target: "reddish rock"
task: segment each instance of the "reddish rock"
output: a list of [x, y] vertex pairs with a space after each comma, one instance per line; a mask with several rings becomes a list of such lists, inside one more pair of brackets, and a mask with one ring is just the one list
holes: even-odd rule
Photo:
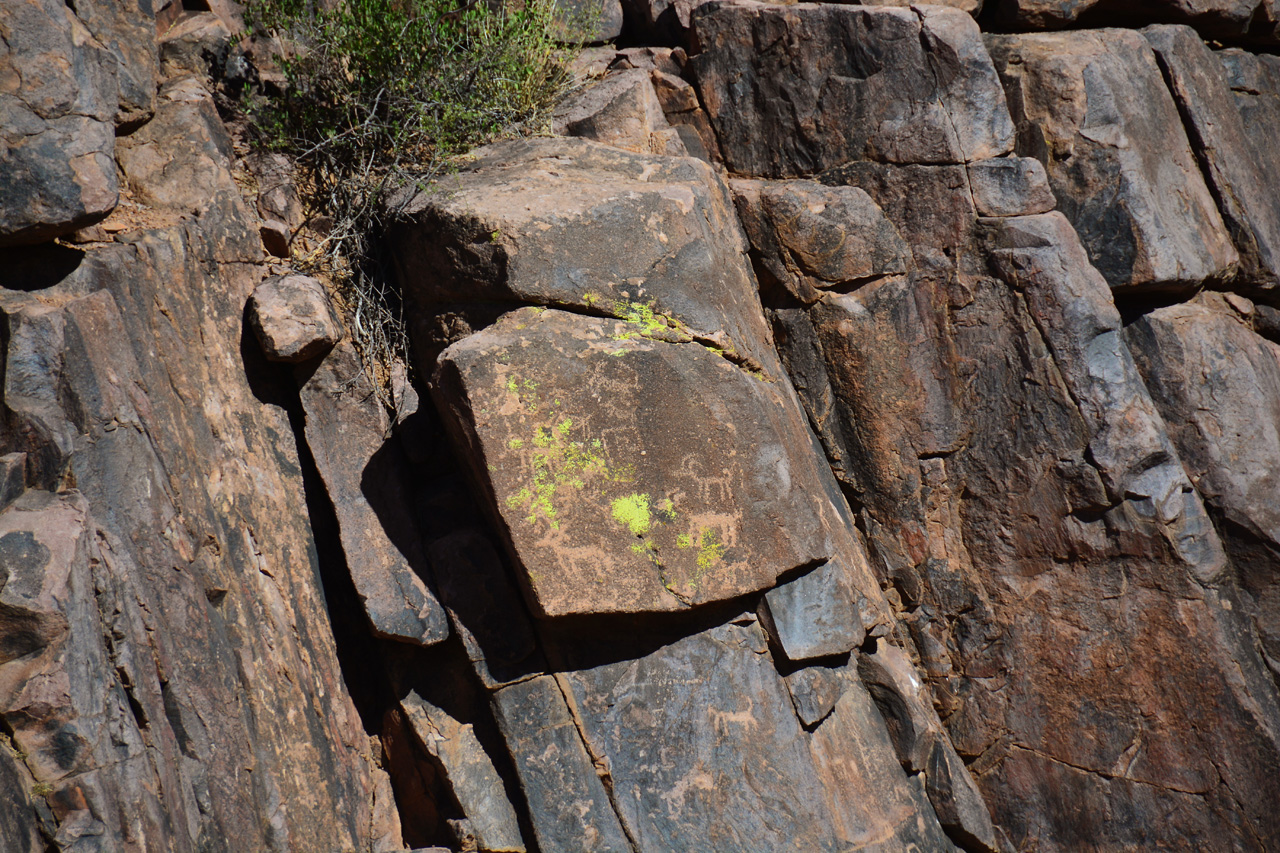
[[255, 289], [248, 302], [247, 318], [267, 358], [276, 361], [298, 363], [307, 361], [330, 350], [343, 337], [343, 330], [324, 285], [310, 276], [291, 274], [268, 278]]

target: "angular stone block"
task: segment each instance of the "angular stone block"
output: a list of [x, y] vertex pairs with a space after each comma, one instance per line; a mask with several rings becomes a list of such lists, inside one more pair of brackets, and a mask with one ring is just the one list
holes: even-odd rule
[[846, 689], [849, 673], [847, 667], [809, 666], [783, 676], [798, 717], [804, 726], [812, 727], [830, 714]]
[[519, 140], [482, 149], [469, 169], [440, 181], [408, 202], [404, 223], [391, 234], [401, 280], [411, 299], [422, 305], [528, 302], [627, 317], [637, 303], [676, 318], [692, 333], [755, 362], [769, 372], [776, 363], [746, 253], [746, 245], [726, 188], [709, 165], [696, 159], [633, 154], [581, 138]]
[[648, 71], [636, 70], [614, 72], [568, 99], [557, 108], [554, 125], [556, 130], [567, 135], [589, 138], [622, 149], [639, 153], [673, 156], [687, 156], [687, 152], [679, 141], [670, 143], [671, 130], [656, 95]]
[[1006, 157], [978, 161], [968, 165], [968, 175], [976, 209], [981, 216], [1006, 216], [1045, 213], [1055, 208], [1056, 200], [1050, 187], [1044, 167], [1037, 159], [1020, 157]]
[[875, 277], [907, 272], [912, 264], [911, 250], [874, 201], [861, 188], [845, 186], [828, 186], [808, 181], [767, 182], [769, 181], [731, 180], [731, 189], [757, 262], [801, 301], [811, 302], [819, 298], [816, 290], [837, 285], [850, 285]]
[[852, 587], [842, 560], [838, 558], [827, 562], [804, 575], [766, 592], [761, 610], [762, 621], [774, 641], [790, 661], [799, 661], [844, 654], [861, 644], [865, 635], [857, 593]]
[[[1278, 161], [1274, 136], [1263, 136], [1267, 128], [1247, 128], [1228, 84], [1226, 69], [1191, 28], [1175, 26], [1158, 26], [1145, 29], [1142, 34], [1153, 47], [1182, 115], [1194, 148], [1204, 168], [1205, 176], [1241, 257], [1243, 286], [1273, 288], [1280, 284], [1280, 175], [1268, 169], [1267, 159]], [[1270, 129], [1280, 133], [1280, 122]]]
[[426, 558], [411, 510], [412, 488], [407, 478], [408, 465], [396, 439], [390, 435], [390, 421], [367, 376], [352, 344], [339, 347], [312, 370], [300, 369], [300, 398], [306, 414], [306, 439], [336, 515], [339, 535], [348, 570], [376, 636], [424, 646], [442, 641], [449, 636], [448, 616], [423, 578], [428, 573]]
[[540, 849], [578, 853], [634, 853], [632, 848], [554, 677], [542, 676], [500, 689], [492, 697], [495, 716], [510, 753], [529, 808], [529, 814]]
[[1018, 153], [1044, 162], [1059, 208], [1078, 230], [1092, 261], [1112, 287], [1184, 287], [1233, 275], [1239, 260], [1186, 136], [1182, 121], [1149, 45], [1138, 33], [1119, 30], [1098, 30], [1067, 33], [987, 36], [987, 42], [1007, 90], [1010, 108], [1018, 125]]
[[463, 724], [411, 691], [400, 705], [422, 749], [435, 760], [458, 803], [480, 850], [496, 853], [524, 853], [525, 849], [514, 808], [506, 797], [502, 781], [469, 724]]
[[1247, 36], [1275, 43], [1275, 9], [1272, 0], [1153, 0], [1140, 4], [1109, 3], [1105, 0], [993, 0], [1004, 23], [1013, 25], [1018, 29], [1036, 29], [1057, 30], [1089, 26], [1134, 27], [1154, 23], [1190, 24], [1203, 36], [1236, 40]]
[[839, 519], [801, 414], [783, 387], [732, 363], [713, 347], [697, 343], [657, 314], [637, 314], [633, 322], [583, 317], [558, 311], [521, 309], [443, 352], [435, 388], [440, 406], [471, 453], [471, 461], [507, 537], [532, 607], [541, 615], [679, 610], [768, 588], [781, 574], [831, 557]]
[[114, 120], [118, 104], [117, 59], [93, 37], [71, 8], [53, 0], [4, 0], [0, 7], [0, 97], [0, 246], [43, 242], [91, 225], [108, 215], [118, 203], [118, 182], [113, 154], [115, 146]]
[[342, 338], [343, 330], [324, 285], [314, 278], [297, 274], [269, 277], [253, 291], [248, 304], [248, 319], [266, 356], [273, 361], [296, 363], [304, 362], [330, 350]]
[[741, 2], [704, 5], [693, 15], [701, 52], [690, 60], [703, 105], [716, 128], [729, 171], [743, 175], [777, 178], [813, 175], [849, 162], [863, 159], [902, 164], [951, 164], [1000, 156], [1012, 150], [1014, 130], [998, 80], [973, 18], [958, 10], [927, 6], [904, 8], [809, 4], [789, 6]]

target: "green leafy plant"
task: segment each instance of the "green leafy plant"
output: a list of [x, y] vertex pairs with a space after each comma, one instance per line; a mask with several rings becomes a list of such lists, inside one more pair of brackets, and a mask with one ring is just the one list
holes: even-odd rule
[[334, 283], [367, 366], [406, 360], [406, 339], [399, 297], [386, 263], [377, 255], [377, 234], [396, 211], [388, 199], [410, 184], [421, 186], [443, 173], [468, 149], [502, 138], [545, 130], [551, 109], [570, 84], [563, 22], [556, 22], [554, 0], [523, 0], [522, 5], [482, 0], [248, 0], [245, 19], [254, 33], [275, 37], [286, 84], [281, 95], [256, 97], [249, 105], [263, 145], [292, 156], [300, 167], [303, 193], [311, 215], [333, 222], [318, 249], [294, 260], [306, 271], [324, 271]]

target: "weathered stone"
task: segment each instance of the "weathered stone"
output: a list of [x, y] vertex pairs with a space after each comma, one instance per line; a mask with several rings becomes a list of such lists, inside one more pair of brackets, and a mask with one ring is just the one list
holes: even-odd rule
[[1072, 33], [992, 36], [986, 39], [1006, 88], [1011, 111], [1018, 125], [1018, 154], [1038, 158], [1045, 166], [1059, 206], [1082, 237], [1093, 263], [1113, 287], [1178, 287], [1233, 276], [1239, 259], [1189, 145], [1179, 115], [1148, 43], [1138, 34], [1116, 29]]
[[493, 695], [494, 712], [516, 767], [540, 850], [601, 853], [633, 853], [633, 849], [584, 743], [555, 677], [543, 676], [502, 688]]
[[615, 52], [609, 64], [610, 70], [642, 69], [652, 71], [656, 70], [679, 78], [687, 62], [687, 55], [683, 48], [643, 46], [624, 48]]
[[0, 456], [0, 512], [21, 495], [25, 488], [26, 482], [26, 453], [16, 452]]
[[623, 0], [623, 8], [629, 31], [642, 39], [644, 43], [651, 44], [692, 48], [697, 40], [692, 31], [691, 18], [693, 11], [708, 0]]
[[[880, 841], [886, 847], [916, 841], [934, 842], [926, 849], [949, 849], [936, 822], [910, 799], [908, 780], [892, 757], [892, 749], [869, 699], [865, 699], [865, 716], [832, 726], [828, 716], [811, 739], [801, 730], [781, 679], [763, 654], [765, 640], [757, 624], [731, 622], [666, 644], [639, 635], [642, 645], [657, 649], [647, 654], [637, 649], [601, 664], [564, 673], [589, 746], [609, 770], [618, 811], [638, 851], [691, 850], [713, 843], [717, 851], [784, 850], [833, 851]], [[908, 825], [919, 821], [920, 837]]]
[[[984, 0], [940, 0], [929, 5], [952, 7], [964, 11], [976, 18], [984, 6]], [[920, 4], [914, 4], [909, 0], [871, 0], [863, 5], [872, 6], [911, 6]], [[991, 0], [997, 3], [998, 0]]]
[[232, 34], [223, 21], [211, 12], [198, 12], [182, 18], [164, 32], [159, 42], [159, 57], [166, 76], [171, 77], [182, 75], [203, 75], [208, 73], [216, 58], [227, 50], [232, 40]]
[[1190, 24], [1203, 36], [1235, 40], [1250, 36], [1275, 43], [1275, 12], [1273, 0], [1154, 0], [1140, 4], [1118, 4], [1102, 0], [993, 0], [1002, 21], [1022, 29], [1060, 29], [1105, 26], [1140, 26], [1153, 23]]
[[1006, 157], [978, 161], [968, 165], [968, 176], [977, 212], [983, 216], [1006, 216], [1044, 213], [1053, 209], [1056, 203], [1043, 166], [1038, 160], [1022, 157]]
[[276, 361], [295, 363], [305, 362], [330, 350], [343, 337], [343, 331], [324, 285], [314, 278], [297, 274], [270, 277], [255, 289], [248, 302], [247, 318], [267, 358]]
[[515, 810], [505, 795], [501, 779], [477, 738], [471, 725], [458, 722], [444, 711], [411, 692], [400, 704], [423, 750], [436, 760], [467, 821], [478, 849], [483, 851], [524, 853], [526, 849], [519, 828]]
[[532, 139], [482, 148], [471, 168], [441, 182], [406, 205], [404, 222], [391, 236], [400, 277], [408, 294], [423, 310], [439, 304], [516, 301], [567, 306], [624, 317], [640, 309], [662, 312], [680, 321], [694, 334], [772, 371], [777, 364], [745, 254], [746, 246], [727, 189], [708, 165], [695, 159], [642, 156], [581, 139]]
[[1187, 131], [1241, 259], [1242, 284], [1255, 287], [1274, 287], [1280, 284], [1280, 205], [1268, 180], [1270, 176], [1259, 157], [1259, 149], [1275, 147], [1248, 132], [1229, 88], [1224, 68], [1194, 31], [1186, 27], [1158, 26], [1145, 29], [1142, 34], [1153, 47], [1186, 124]]
[[881, 8], [827, 4], [773, 5], [745, 2], [705, 5], [693, 17], [702, 52], [690, 60], [703, 104], [717, 131], [727, 166], [733, 173], [774, 178], [813, 175], [854, 160], [933, 164], [962, 163], [1003, 155], [1013, 148], [1013, 127], [998, 80], [973, 19], [961, 11], [939, 7]]
[[472, 454], [472, 463], [511, 544], [531, 605], [542, 615], [675, 610], [748, 593], [771, 585], [780, 574], [833, 557], [834, 527], [842, 524], [822, 475], [805, 451], [811, 446], [806, 427], [783, 388], [741, 368], [656, 315], [637, 316], [634, 322], [581, 317], [562, 312], [523, 309], [443, 352], [437, 380], [438, 401]]
[[787, 659], [794, 662], [844, 654], [860, 645], [865, 636], [856, 590], [852, 586], [842, 561], [838, 558], [829, 561], [800, 577], [782, 584], [766, 593], [761, 610], [762, 622]]
[[306, 414], [306, 439], [334, 508], [347, 568], [376, 636], [428, 646], [446, 638], [450, 632], [446, 613], [423, 579], [429, 574], [426, 556], [416, 530], [410, 504], [411, 488], [406, 478], [406, 463], [397, 441], [391, 437], [390, 421], [351, 343], [336, 348], [314, 368], [299, 368], [300, 397]]
[[1207, 506], [1224, 520], [1224, 538], [1249, 601], [1251, 614], [1272, 668], [1280, 670], [1280, 509], [1276, 496], [1280, 487], [1280, 346], [1257, 336], [1219, 294], [1204, 294], [1192, 302], [1155, 310], [1125, 329], [1125, 335], [1186, 468]]
[[120, 140], [118, 155], [120, 166], [136, 199], [174, 221], [181, 217], [199, 216], [211, 259], [220, 262], [256, 262], [262, 259], [261, 239], [254, 221], [231, 174], [230, 164], [235, 152], [210, 95], [195, 77], [173, 79], [161, 87], [154, 118], [133, 134]]
[[823, 185], [807, 181], [765, 182], [736, 179], [730, 183], [735, 202], [753, 250], [753, 261], [799, 300], [810, 303], [818, 298], [817, 289], [853, 285], [871, 278], [907, 272], [912, 263], [911, 250], [865, 191], [855, 187]]
[[265, 220], [276, 220], [283, 224], [288, 231], [295, 231], [304, 223], [304, 211], [294, 177], [294, 166], [284, 155], [258, 152], [249, 157], [247, 161], [257, 180], [257, 207], [259, 215]]
[[612, 73], [588, 88], [573, 96], [557, 108], [555, 122], [557, 133], [588, 138], [629, 151], [674, 156], [687, 156], [687, 152], [666, 120], [647, 71], [632, 70]]
[[90, 0], [75, 4], [73, 11], [103, 47], [115, 58], [118, 84], [118, 110], [114, 123], [124, 127], [135, 126], [148, 119], [154, 110], [159, 68], [155, 23], [151, 0]]
[[949, 836], [967, 850], [998, 851], [999, 845], [995, 830], [976, 784], [952, 745], [914, 666], [901, 650], [881, 640], [873, 653], [859, 655], [858, 673], [880, 711], [900, 759], [909, 771], [924, 773], [925, 791], [942, 826]]
[[535, 652], [536, 644], [532, 626], [524, 614], [524, 607], [518, 591], [493, 546], [475, 529], [463, 529], [430, 543], [429, 554], [441, 597], [464, 644], [469, 659], [482, 682], [491, 689], [527, 675], [527, 668], [522, 666]]
[[666, 71], [661, 63], [657, 63], [658, 67], [651, 71], [651, 78], [654, 89], [668, 122], [677, 130], [691, 156], [718, 164], [723, 160], [715, 133], [706, 114], [702, 109], [693, 86], [676, 72]]
[[846, 688], [849, 676], [847, 668], [817, 665], [802, 668], [783, 677], [797, 714], [803, 726], [811, 728], [830, 714]]
[[65, 4], [51, 0], [5, 0], [0, 7], [0, 81], [0, 192], [0, 245], [30, 244], [50, 240], [100, 221], [115, 208], [118, 198], [118, 184], [113, 154], [115, 145], [114, 124], [118, 103], [117, 61]]

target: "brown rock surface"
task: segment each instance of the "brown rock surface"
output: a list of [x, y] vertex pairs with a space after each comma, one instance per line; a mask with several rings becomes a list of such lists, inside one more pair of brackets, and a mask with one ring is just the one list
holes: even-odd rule
[[117, 61], [65, 4], [51, 0], [5, 0], [0, 9], [0, 141], [0, 245], [39, 243], [95, 223], [111, 212], [118, 200], [118, 183], [112, 154], [115, 146], [114, 124], [118, 103]]
[[1014, 128], [976, 23], [967, 13], [942, 7], [869, 7], [828, 4], [769, 5], [745, 1], [702, 6], [693, 17], [702, 52], [690, 60], [702, 102], [716, 130], [727, 167], [736, 174], [776, 178], [813, 175], [851, 161], [864, 159], [895, 163], [962, 163], [1003, 155], [1012, 149]]
[[247, 304], [247, 318], [267, 358], [274, 361], [297, 363], [305, 362], [327, 352], [342, 338], [343, 330], [324, 285], [314, 278], [297, 274], [269, 277], [256, 287]]
[[513, 549], [532, 606], [543, 615], [674, 610], [749, 593], [772, 585], [779, 575], [833, 557], [833, 528], [842, 524], [813, 459], [805, 425], [783, 389], [763, 375], [752, 374], [661, 321], [623, 321], [582, 317], [562, 312], [523, 309], [443, 352], [438, 382], [440, 407], [448, 411]]
[[1006, 88], [1011, 111], [1018, 126], [1018, 153], [1043, 162], [1060, 208], [1079, 233], [1093, 263], [1113, 287], [1184, 287], [1233, 276], [1239, 259], [1187, 140], [1180, 116], [1149, 45], [1139, 34], [1119, 29], [1055, 34], [991, 35], [986, 40]]
[[1139, 4], [1123, 3], [1112, 0], [991, 0], [1001, 20], [1019, 29], [1066, 29], [1078, 27], [1115, 26], [1141, 26], [1153, 23], [1189, 24], [1205, 37], [1239, 40], [1244, 38], [1272, 43], [1276, 42], [1276, 11], [1274, 0], [1154, 0]]

